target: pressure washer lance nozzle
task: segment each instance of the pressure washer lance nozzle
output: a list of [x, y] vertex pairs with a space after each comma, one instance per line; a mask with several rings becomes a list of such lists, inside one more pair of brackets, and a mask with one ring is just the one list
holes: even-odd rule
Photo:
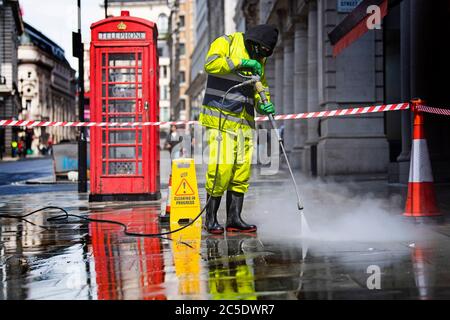
[[255, 84], [255, 88], [259, 95], [260, 95], [261, 101], [264, 104], [268, 103], [268, 100], [265, 94], [265, 90], [260, 80], [257, 80]]
[[[269, 114], [268, 116], [273, 129], [274, 129], [281, 148], [287, 164], [294, 186], [297, 197], [298, 203], [297, 201], [298, 210], [301, 211], [303, 210], [303, 205], [299, 195], [298, 187], [293, 174], [287, 154], [285, 150], [283, 142], [277, 128], [274, 118], [272, 114]], [[259, 95], [260, 95], [261, 101], [264, 104], [268, 103], [268, 101], [267, 96], [266, 96], [264, 87], [261, 82], [262, 81], [257, 81], [255, 84], [255, 88]]]

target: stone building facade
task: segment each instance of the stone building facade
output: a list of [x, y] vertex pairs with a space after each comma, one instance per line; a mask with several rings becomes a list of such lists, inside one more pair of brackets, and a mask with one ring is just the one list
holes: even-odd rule
[[[18, 119], [18, 114], [21, 107], [21, 102], [18, 90], [17, 76], [18, 67], [17, 52], [19, 44], [19, 37], [23, 31], [23, 23], [18, 0], [5, 0], [0, 2], [0, 119]], [[2, 155], [11, 156], [11, 141], [17, 139], [17, 128], [10, 127], [4, 128], [0, 128], [0, 151]]]
[[[425, 100], [427, 105], [435, 106], [441, 108], [450, 108], [450, 94], [447, 77], [450, 72], [450, 61], [447, 54], [450, 49], [450, 44], [441, 38], [442, 34], [450, 34], [450, 0], [427, 1], [423, 0], [411, 0], [402, 2], [390, 10], [383, 23], [385, 39], [384, 43], [385, 63], [385, 101], [407, 101], [412, 98], [419, 97]], [[389, 170], [389, 182], [408, 182], [410, 161], [412, 121], [410, 110], [399, 113], [386, 113], [386, 133], [391, 146], [391, 156]], [[444, 117], [431, 114], [425, 114], [425, 130], [435, 182], [450, 182], [450, 117]]]
[[204, 63], [207, 52], [212, 41], [224, 34], [230, 34], [236, 31], [236, 25], [234, 20], [237, 10], [237, 0], [195, 0], [195, 43], [191, 59], [190, 80], [189, 87], [187, 91], [191, 101], [191, 119], [198, 119], [200, 108], [202, 104], [207, 77], [204, 71]]
[[[22, 108], [19, 118], [23, 120], [58, 121], [76, 121], [76, 86], [75, 71], [71, 67], [64, 54], [64, 50], [42, 33], [28, 24], [24, 22], [24, 32], [21, 37], [18, 53], [18, 86], [22, 101]], [[53, 144], [65, 140], [75, 140], [77, 136], [75, 128], [63, 127], [37, 127], [23, 131], [20, 135], [33, 140], [31, 147], [33, 153], [37, 154], [39, 145], [47, 145], [50, 138]]]
[[169, 23], [170, 34], [168, 40], [171, 63], [171, 73], [172, 75], [170, 85], [170, 97], [172, 108], [171, 118], [178, 120], [187, 120], [191, 119], [191, 107], [190, 98], [186, 93], [188, 87], [190, 82], [191, 57], [194, 47], [194, 0], [174, 0], [171, 5], [171, 11]]
[[[446, 76], [450, 70], [450, 61], [445, 56], [450, 44], [439, 38], [439, 34], [448, 34], [450, 27], [446, 22], [450, 17], [450, 0], [433, 1], [417, 0], [390, 2], [391, 6], [380, 30], [371, 30], [336, 57], [332, 56], [332, 47], [327, 35], [347, 16], [351, 9], [342, 10], [342, 0], [240, 0], [236, 10], [236, 26], [254, 25], [255, 16], [259, 16], [258, 23], [271, 23], [278, 26], [281, 35], [274, 56], [269, 59], [267, 67], [268, 80], [275, 105], [278, 114], [296, 113], [389, 103], [407, 102], [414, 97], [421, 97], [427, 100], [428, 104], [443, 107], [450, 105]], [[408, 178], [411, 143], [411, 111], [403, 111], [315, 120], [288, 121], [278, 122], [285, 127], [285, 143], [295, 167], [307, 174], [322, 176], [342, 176], [382, 178], [392, 182], [407, 182]], [[450, 181], [450, 132], [449, 119], [427, 114], [425, 118], [430, 152], [435, 180]]]
[[149, 20], [156, 23], [158, 28], [158, 48], [160, 71], [159, 86], [160, 84], [160, 121], [168, 121], [172, 112], [170, 98], [170, 80], [171, 76], [170, 69], [170, 53], [167, 41], [169, 34], [169, 19], [171, 10], [170, 9], [167, 0], [108, 0], [108, 15], [119, 16], [122, 10], [130, 11], [130, 16], [138, 17]]
[[[357, 106], [366, 106], [382, 104], [384, 95], [383, 70], [383, 40], [381, 31], [371, 31], [336, 58], [332, 57], [332, 47], [326, 35], [347, 15], [337, 11], [337, 1], [316, 0], [314, 1], [260, 1], [260, 23], [269, 23], [277, 25], [280, 31], [279, 43], [273, 57], [268, 60], [274, 76], [271, 86], [274, 97], [274, 102], [278, 114], [286, 114], [327, 110]], [[389, 147], [384, 130], [384, 114], [373, 115], [351, 116], [343, 118], [315, 119], [303, 121], [284, 121], [284, 140], [296, 168], [300, 168], [304, 173], [323, 176], [366, 175], [376, 176], [386, 174], [389, 161]]]

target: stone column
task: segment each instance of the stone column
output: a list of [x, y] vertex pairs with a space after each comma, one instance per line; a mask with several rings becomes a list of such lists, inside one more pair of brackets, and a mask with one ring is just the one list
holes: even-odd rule
[[[275, 59], [275, 55], [273, 55], [267, 59], [265, 67], [265, 76], [267, 83], [269, 87], [269, 91], [271, 96], [271, 101], [275, 104], [275, 98], [276, 78]], [[257, 125], [267, 129], [271, 128], [270, 123], [266, 121], [267, 122], [261, 122]], [[276, 104], [275, 107], [277, 112], [278, 112]]]
[[[385, 179], [389, 161], [389, 147], [384, 130], [384, 114], [372, 114], [337, 117], [322, 119], [320, 123], [320, 139], [317, 146], [318, 164], [318, 176], [352, 176]], [[347, 48], [335, 58], [331, 54], [331, 47], [324, 36], [323, 49], [319, 56], [323, 65], [322, 74], [324, 92], [320, 107], [328, 110], [344, 108], [351, 106], [366, 106], [382, 104], [384, 96], [382, 34], [381, 30], [371, 30]], [[336, 1], [321, 1], [319, 13], [323, 18], [321, 25], [321, 34], [325, 33], [328, 25], [339, 22], [344, 16], [336, 11]]]
[[275, 56], [273, 55], [267, 59], [265, 67], [265, 74], [266, 80], [269, 86], [270, 94], [272, 95], [274, 94], [275, 82]]
[[430, 5], [430, 1], [413, 0], [409, 1], [410, 9], [410, 17], [411, 21], [410, 26], [410, 79], [411, 80], [410, 93], [415, 99], [416, 97], [426, 99], [430, 93], [428, 89], [430, 80], [428, 76], [432, 76], [433, 72], [430, 72], [429, 65], [431, 42], [433, 41], [429, 35], [433, 33], [431, 18], [433, 5]]
[[[308, 45], [307, 30], [306, 23], [302, 22], [298, 22], [295, 24], [294, 45], [294, 113], [300, 113], [307, 112], [308, 72], [307, 49]], [[293, 167], [297, 169], [302, 167], [301, 165], [303, 157], [304, 147], [307, 134], [307, 120], [294, 120], [294, 136], [295, 138], [294, 147], [291, 158]]]
[[[410, 81], [410, 55], [411, 37], [410, 30], [411, 26], [410, 7], [410, 1], [403, 1], [401, 4], [401, 63], [401, 97], [403, 102], [408, 102], [411, 98]], [[408, 182], [409, 172], [409, 166], [411, 146], [411, 114], [410, 110], [404, 110], [401, 115], [402, 149], [401, 153], [397, 159], [399, 166], [399, 182], [404, 183]]]
[[[290, 114], [294, 113], [294, 90], [293, 86], [294, 74], [294, 69], [293, 34], [289, 33], [285, 33], [283, 36], [284, 49], [284, 53], [283, 55], [284, 59], [283, 64], [284, 69], [283, 76], [283, 110], [284, 114]], [[295, 136], [294, 133], [294, 120], [288, 120], [283, 122], [285, 126], [284, 133], [284, 142], [286, 151], [289, 152], [291, 151], [294, 145]]]
[[[307, 99], [307, 108], [308, 112], [319, 111], [318, 88], [318, 15], [316, 3], [310, 3], [309, 7], [308, 20], [307, 40], [308, 44], [307, 55], [308, 70]], [[313, 168], [313, 164], [311, 160], [312, 153], [316, 147], [319, 139], [318, 132], [319, 119], [309, 119], [307, 122], [307, 138], [305, 146], [305, 150], [303, 160], [303, 169], [306, 173], [310, 173]]]
[[[284, 114], [283, 104], [284, 100], [283, 99], [283, 76], [284, 72], [283, 57], [283, 47], [280, 45], [278, 49], [274, 52], [275, 58], [275, 93], [274, 102], [277, 114]], [[281, 125], [281, 121], [277, 122]]]

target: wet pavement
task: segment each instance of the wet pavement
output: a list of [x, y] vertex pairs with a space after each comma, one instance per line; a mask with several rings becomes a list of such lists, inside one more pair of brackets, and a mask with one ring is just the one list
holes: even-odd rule
[[16, 182], [24, 181], [31, 178], [37, 178], [52, 175], [53, 173], [53, 166], [51, 158], [31, 158], [29, 159], [20, 159], [20, 160], [4, 162], [0, 161], [0, 186], [7, 185]]
[[[394, 216], [386, 216], [386, 223], [370, 221], [364, 233], [353, 232], [364, 227], [356, 222], [332, 222], [318, 225], [320, 219], [313, 215], [325, 208], [311, 209], [307, 216], [313, 231], [306, 239], [300, 236], [298, 213], [293, 211], [270, 198], [286, 189], [285, 185], [263, 184], [251, 190], [245, 205], [245, 216], [251, 222], [259, 221], [259, 232], [255, 235], [229, 234], [222, 236], [208, 236], [198, 224], [172, 235], [170, 239], [125, 237], [119, 225], [88, 223], [73, 219], [67, 224], [46, 223], [46, 218], [59, 213], [54, 210], [28, 218], [36, 224], [51, 226], [46, 229], [13, 220], [2, 220], [0, 232], [0, 299], [244, 299], [423, 299], [450, 298], [450, 228], [448, 224], [429, 226], [415, 226]], [[124, 204], [114, 203], [88, 204], [86, 195], [62, 192], [31, 194], [25, 197], [3, 196], [0, 203], [2, 213], [20, 214], [47, 205], [58, 205], [73, 213], [100, 219], [107, 219], [124, 222], [132, 232], [151, 233], [170, 230], [169, 225], [160, 222], [159, 215], [164, 202]], [[369, 290], [367, 286], [370, 265], [380, 269], [380, 289]], [[332, 188], [325, 191], [334, 195], [334, 202], [342, 201], [340, 192]], [[377, 236], [378, 228], [386, 229], [387, 235]], [[308, 190], [302, 190], [307, 196], [312, 198]], [[310, 203], [324, 201], [319, 197]], [[221, 207], [221, 222], [225, 217]], [[374, 215], [385, 215], [375, 211]]]
[[[338, 182], [325, 182], [298, 176], [306, 214], [311, 230], [309, 234], [300, 234], [300, 217], [296, 207], [296, 200], [285, 172], [273, 177], [257, 177], [246, 198], [244, 206], [244, 219], [259, 226], [257, 234], [241, 234], [231, 233], [220, 236], [207, 235], [199, 222], [166, 238], [125, 236], [119, 225], [82, 221], [73, 217], [66, 223], [46, 222], [47, 218], [62, 213], [55, 210], [38, 213], [28, 218], [34, 225], [10, 219], [0, 219], [0, 299], [144, 299], [155, 300], [178, 299], [238, 299], [243, 300], [290, 299], [450, 299], [450, 224], [445, 218], [441, 224], [416, 225], [401, 217], [405, 187], [390, 186], [380, 181]], [[70, 213], [92, 218], [114, 220], [126, 224], [131, 232], [154, 233], [170, 231], [170, 226], [159, 219], [160, 212], [164, 210], [167, 190], [163, 190], [163, 199], [157, 202], [125, 203], [88, 203], [86, 194], [53, 188], [47, 192], [0, 196], [0, 213], [21, 214], [49, 205], [63, 207]], [[450, 211], [448, 205], [450, 187], [437, 185], [439, 204], [446, 217]], [[225, 210], [223, 202], [218, 216], [221, 223], [225, 221]], [[201, 189], [202, 204], [205, 195]]]

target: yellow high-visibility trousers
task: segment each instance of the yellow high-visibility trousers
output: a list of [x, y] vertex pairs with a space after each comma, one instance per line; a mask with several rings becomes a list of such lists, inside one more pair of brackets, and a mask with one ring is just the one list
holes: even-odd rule
[[[217, 141], [219, 133], [218, 129], [207, 128], [206, 132], [209, 150], [209, 156], [208, 169], [206, 175], [206, 190], [209, 195], [216, 197], [222, 196], [228, 190], [245, 194], [248, 190], [251, 171], [251, 166], [253, 147], [253, 143], [252, 130], [239, 130], [234, 134], [222, 131], [221, 134], [222, 138]], [[220, 147], [219, 164], [215, 186], [213, 188], [216, 171], [216, 166], [218, 158], [218, 143], [220, 143]]]

